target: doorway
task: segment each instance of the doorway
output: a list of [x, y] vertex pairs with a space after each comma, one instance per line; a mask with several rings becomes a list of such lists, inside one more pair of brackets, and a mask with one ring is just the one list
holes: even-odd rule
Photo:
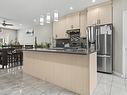
[[124, 11], [123, 14], [123, 73], [125, 78], [127, 78], [127, 11]]

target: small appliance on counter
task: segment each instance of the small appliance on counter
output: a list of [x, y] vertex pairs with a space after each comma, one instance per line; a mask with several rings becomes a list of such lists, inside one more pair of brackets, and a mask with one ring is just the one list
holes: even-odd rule
[[88, 47], [87, 48], [89, 52], [97, 50], [96, 49], [96, 37], [97, 39], [96, 34], [96, 26], [94, 25], [92, 26], [88, 26], [86, 29], [87, 34], [88, 38], [87, 36], [88, 43]]

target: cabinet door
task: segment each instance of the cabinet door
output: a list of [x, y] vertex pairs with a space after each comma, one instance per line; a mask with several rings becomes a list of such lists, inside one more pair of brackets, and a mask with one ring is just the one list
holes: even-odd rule
[[83, 10], [85, 11], [80, 12], [80, 36], [82, 37], [86, 37], [87, 36], [86, 33], [87, 21], [87, 10]]
[[75, 13], [72, 17], [72, 24], [74, 29], [79, 29], [80, 28], [80, 24], [78, 23], [80, 23], [80, 19], [79, 12]]
[[90, 25], [96, 24], [97, 23], [98, 15], [98, 8], [88, 8], [87, 13], [87, 23], [88, 27]]
[[60, 26], [59, 24], [60, 32], [59, 30], [60, 34], [59, 32], [60, 35], [60, 38], [67, 38], [68, 37], [66, 31], [66, 17], [62, 17], [60, 20], [60, 24], [59, 22]]
[[100, 20], [100, 24], [105, 24], [112, 23], [112, 5], [110, 4], [102, 6], [101, 6], [98, 11], [98, 19]]
[[61, 17], [63, 18], [60, 18], [58, 22], [54, 22], [53, 25], [53, 35], [55, 39], [67, 38], [68, 36], [66, 32], [66, 17]]
[[60, 31], [59, 33], [60, 29], [60, 24], [59, 23], [61, 22], [57, 21], [59, 22], [54, 22], [53, 25], [53, 36], [55, 39], [60, 38]]
[[87, 23], [88, 25], [99, 24], [107, 24], [112, 23], [112, 6], [111, 2], [107, 2], [109, 3], [106, 3], [96, 6], [88, 8], [87, 17]]
[[75, 13], [74, 13], [66, 16], [66, 30], [75, 29], [79, 29], [80, 28], [79, 25], [79, 12]]

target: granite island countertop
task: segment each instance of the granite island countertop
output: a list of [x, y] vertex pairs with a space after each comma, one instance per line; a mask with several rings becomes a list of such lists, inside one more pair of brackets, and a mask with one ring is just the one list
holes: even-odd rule
[[77, 50], [73, 49], [42, 49], [39, 48], [35, 49], [23, 49], [23, 51], [29, 51], [40, 52], [44, 52], [55, 53], [59, 53], [72, 54], [85, 55], [87, 55], [95, 52], [97, 51], [88, 52], [88, 51], [84, 49], [85, 50], [81, 50], [75, 49]]

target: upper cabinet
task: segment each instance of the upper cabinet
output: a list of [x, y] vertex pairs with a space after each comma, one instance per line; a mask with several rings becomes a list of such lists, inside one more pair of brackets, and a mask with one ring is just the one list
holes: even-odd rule
[[112, 7], [112, 3], [110, 2], [106, 2], [108, 3], [98, 4], [100, 5], [90, 7], [82, 11], [74, 13], [61, 17], [58, 22], [54, 22], [53, 25], [53, 34], [55, 39], [61, 39], [68, 38], [68, 34], [66, 32], [67, 30], [76, 29], [80, 29], [80, 36], [82, 37], [86, 37], [86, 27], [90, 25], [97, 24], [107, 24], [112, 23], [112, 13], [113, 15]]
[[87, 25], [92, 25], [97, 23], [98, 17], [98, 8], [88, 8], [87, 13]]
[[80, 26], [80, 36], [82, 37], [86, 37], [86, 33], [87, 21], [87, 10], [84, 10], [80, 12], [80, 22], [79, 20], [80, 24], [79, 22]]
[[112, 16], [113, 18], [112, 14], [113, 16], [112, 4], [108, 4], [106, 5], [102, 5], [98, 10], [98, 20], [100, 20], [100, 24], [103, 24], [112, 23]]
[[67, 30], [74, 29], [79, 29], [80, 28], [79, 21], [80, 23], [79, 19], [80, 21], [79, 12], [75, 12], [77, 13], [73, 13], [66, 16], [66, 28]]
[[68, 36], [68, 34], [66, 32], [67, 28], [66, 30], [66, 17], [62, 17], [60, 21], [59, 20], [60, 26], [60, 34], [61, 36], [59, 37], [63, 38], [67, 38]]
[[60, 26], [59, 22], [54, 22], [53, 25], [53, 36], [56, 40], [56, 38], [60, 38], [60, 33], [59, 35], [60, 29], [59, 25]]
[[75, 29], [79, 29], [80, 27], [79, 21], [80, 23], [79, 19], [80, 20], [79, 16], [79, 12], [77, 12], [72, 14], [71, 14], [61, 17], [58, 22], [54, 22], [53, 25], [53, 34], [55, 39], [59, 39], [68, 38], [68, 34], [65, 32], [68, 30]]
[[61, 19], [57, 22], [54, 22], [53, 25], [53, 35], [55, 39], [67, 38], [68, 36], [66, 32], [66, 17], [64, 17], [60, 18]]
[[87, 9], [87, 25], [100, 24], [105, 24], [112, 23], [112, 13], [113, 15], [112, 10], [112, 4], [113, 3], [110, 2], [106, 3], [96, 6], [91, 7]]

